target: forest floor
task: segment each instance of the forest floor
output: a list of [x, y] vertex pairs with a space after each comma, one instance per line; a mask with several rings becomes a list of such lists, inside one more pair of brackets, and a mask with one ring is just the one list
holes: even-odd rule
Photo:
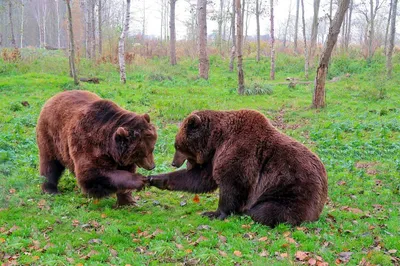
[[[197, 60], [181, 59], [177, 66], [171, 67], [166, 59], [156, 59], [127, 67], [127, 85], [120, 84], [116, 65], [107, 64], [95, 65], [82, 59], [78, 64], [81, 77], [101, 77], [101, 84], [82, 83], [78, 88], [68, 76], [68, 60], [57, 53], [23, 51], [24, 60], [17, 63], [0, 62], [0, 261], [6, 264], [65, 265], [91, 265], [106, 264], [121, 265], [196, 264], [237, 265], [328, 265], [322, 263], [357, 265], [400, 265], [400, 86], [400, 55], [394, 57], [395, 75], [389, 82], [385, 78], [384, 58], [378, 55], [368, 64], [364, 59], [347, 56], [334, 57], [328, 79], [339, 77], [337, 82], [327, 84], [327, 108], [320, 110], [311, 109], [312, 83], [291, 88], [281, 84], [288, 77], [303, 79], [303, 58], [277, 54], [276, 81], [269, 81], [269, 64], [267, 58], [259, 63], [250, 59], [244, 60], [245, 79], [250, 95], [238, 96], [236, 92], [236, 74], [228, 72], [228, 61], [211, 56], [210, 80], [197, 79]], [[319, 220], [296, 227], [283, 224], [273, 229], [255, 223], [247, 216], [232, 216], [224, 221], [210, 220], [201, 216], [202, 211], [217, 209], [217, 193], [195, 195], [186, 193], [162, 191], [152, 188], [134, 194], [139, 206], [114, 209], [115, 197], [96, 201], [83, 195], [70, 172], [63, 175], [60, 184], [61, 194], [56, 196], [42, 195], [40, 187], [43, 179], [38, 172], [38, 152], [35, 135], [35, 127], [40, 110], [46, 100], [56, 93], [77, 88], [91, 91], [120, 105], [126, 109], [140, 113], [149, 113], [159, 132], [155, 152], [157, 167], [152, 172], [139, 170], [146, 175], [174, 170], [170, 165], [174, 151], [173, 142], [179, 124], [192, 110], [209, 109], [226, 110], [248, 108], [258, 110], [271, 119], [278, 129], [301, 142], [319, 155], [327, 169], [329, 181], [329, 200]], [[265, 94], [254, 95], [257, 91]]]

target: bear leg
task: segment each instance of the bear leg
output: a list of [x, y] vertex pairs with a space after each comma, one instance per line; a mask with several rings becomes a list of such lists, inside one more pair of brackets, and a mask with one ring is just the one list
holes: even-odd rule
[[58, 188], [57, 188], [59, 180], [65, 168], [58, 160], [43, 160], [41, 157], [40, 164], [40, 174], [46, 178], [46, 181], [42, 184], [42, 188], [43, 192], [52, 194], [56, 194], [59, 193]]
[[293, 207], [277, 202], [262, 202], [250, 208], [247, 213], [253, 220], [259, 223], [272, 227], [272, 228], [281, 223], [287, 223], [293, 225], [298, 225], [303, 221], [297, 211]]
[[118, 192], [116, 193], [117, 199], [117, 206], [127, 206], [132, 205], [134, 206], [136, 202], [134, 200], [132, 196], [132, 192], [130, 191], [126, 191], [128, 192]]

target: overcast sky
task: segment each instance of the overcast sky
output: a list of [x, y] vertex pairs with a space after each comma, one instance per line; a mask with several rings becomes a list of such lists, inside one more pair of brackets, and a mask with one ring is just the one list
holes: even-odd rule
[[[134, 30], [137, 30], [141, 29], [141, 25], [134, 17], [142, 16], [143, 5], [143, 1], [145, 1], [146, 11], [146, 35], [160, 36], [160, 0], [137, 0], [132, 2], [132, 14], [134, 20], [132, 24]], [[278, 35], [280, 30], [287, 21], [289, 9], [291, 9], [292, 22], [295, 18], [296, 0], [275, 0], [275, 10], [274, 8], [275, 16], [276, 34]], [[189, 19], [190, 15], [189, 10], [189, 4], [184, 0], [178, 0], [176, 3], [176, 30], [177, 38], [180, 39], [184, 38], [186, 34], [186, 29], [184, 22]], [[261, 27], [261, 34], [263, 35], [269, 33], [269, 18], [264, 15], [260, 21]], [[313, 0], [304, 0], [306, 20], [312, 17], [313, 10], [312, 9], [312, 4]], [[256, 35], [256, 26], [255, 17], [253, 14], [249, 21], [248, 35]], [[217, 29], [217, 22], [209, 19], [208, 22], [208, 28], [207, 30], [209, 34]], [[323, 13], [323, 7], [329, 0], [322, 0], [321, 2], [320, 17]], [[219, 0], [214, 0], [215, 7], [218, 8]], [[264, 6], [267, 2], [269, 10], [269, 1], [263, 1]], [[208, 7], [208, 12], [210, 12], [212, 8]], [[191, 3], [196, 3], [196, 0], [192, 0]], [[300, 19], [298, 23], [302, 23]]]

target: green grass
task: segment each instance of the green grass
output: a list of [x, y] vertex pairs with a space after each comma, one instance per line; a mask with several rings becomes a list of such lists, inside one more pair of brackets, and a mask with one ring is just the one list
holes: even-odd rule
[[[387, 265], [400, 256], [400, 173], [400, 56], [394, 57], [395, 75], [389, 82], [384, 79], [384, 58], [376, 56], [369, 65], [363, 59], [341, 56], [333, 59], [328, 79], [338, 76], [342, 77], [339, 82], [327, 84], [327, 108], [320, 110], [311, 109], [312, 86], [298, 86], [291, 90], [285, 85], [278, 85], [288, 76], [303, 79], [303, 58], [278, 54], [276, 81], [269, 81], [269, 64], [267, 59], [257, 64], [253, 59], [245, 59], [245, 77], [247, 88], [268, 88], [268, 94], [240, 96], [236, 94], [236, 74], [227, 71], [228, 62], [216, 57], [211, 57], [210, 80], [197, 79], [197, 61], [183, 58], [176, 67], [169, 66], [167, 58], [150, 60], [147, 65], [128, 66], [127, 85], [120, 85], [116, 65], [95, 65], [81, 60], [79, 69], [81, 76], [97, 76], [103, 80], [100, 85], [81, 84], [79, 88], [92, 91], [132, 111], [149, 113], [157, 128], [159, 137], [155, 152], [157, 167], [153, 172], [140, 171], [145, 175], [174, 170], [170, 166], [174, 150], [173, 143], [179, 122], [193, 110], [208, 109], [222, 110], [248, 108], [259, 110], [276, 123], [282, 131], [303, 143], [318, 154], [327, 168], [329, 180], [329, 201], [318, 221], [297, 227], [281, 225], [273, 229], [255, 223], [247, 216], [233, 216], [224, 221], [212, 221], [200, 216], [201, 211], [216, 209], [217, 194], [199, 195], [200, 202], [196, 203], [192, 194], [162, 191], [152, 188], [135, 194], [139, 207], [114, 209], [115, 197], [95, 202], [81, 193], [73, 176], [67, 172], [60, 181], [61, 195], [51, 196], [42, 194], [40, 188], [43, 178], [38, 175], [38, 151], [35, 139], [35, 126], [41, 107], [47, 99], [58, 92], [76, 88], [68, 76], [68, 60], [56, 53], [23, 51], [24, 60], [16, 64], [0, 62], [0, 260], [23, 264], [53, 265], [88, 264], [141, 265], [176, 264], [180, 263], [230, 265], [237, 263], [259, 265], [288, 265], [296, 263], [296, 251], [310, 252], [310, 257], [319, 256], [330, 264], [335, 264], [341, 252], [352, 252], [348, 264], [356, 265], [364, 259], [374, 264]], [[22, 106], [21, 101], [27, 101], [30, 106]]]

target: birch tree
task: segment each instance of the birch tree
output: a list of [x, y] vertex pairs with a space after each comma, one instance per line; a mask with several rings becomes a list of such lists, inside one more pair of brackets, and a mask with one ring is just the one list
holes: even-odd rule
[[235, 0], [236, 2], [236, 6], [237, 26], [237, 37], [236, 41], [237, 53], [238, 63], [237, 61], [238, 77], [238, 94], [243, 95], [244, 93], [244, 74], [242, 64], [242, 55], [243, 35], [243, 16], [241, 2], [240, 0]]
[[298, 26], [299, 16], [299, 12], [300, 0], [296, 0], [296, 12], [295, 25], [294, 42], [294, 51], [297, 52], [298, 46], [297, 41], [298, 43]]
[[199, 70], [199, 75], [201, 78], [208, 79], [209, 65], [209, 61], [207, 51], [207, 22], [206, 18], [207, 14], [207, 1], [205, 0], [199, 0], [197, 1], [198, 23], [199, 27], [198, 31], [199, 35]]
[[13, 18], [12, 13], [13, 9], [12, 2], [13, 1], [9, 0], [9, 19], [11, 39], [11, 43], [14, 48], [17, 49], [17, 46], [14, 33]]
[[261, 6], [261, 0], [256, 0], [255, 12], [256, 18], [256, 26], [257, 44], [257, 54], [256, 61], [259, 62], [260, 60], [260, 24]]
[[308, 55], [308, 51], [306, 35], [306, 28], [305, 19], [304, 0], [299, 0], [301, 1], [302, 13], [302, 29], [304, 45], [304, 51], [305, 63], [304, 65], [305, 79], [308, 79], [309, 75], [308, 66], [309, 68]]
[[314, 9], [312, 28], [311, 37], [308, 54], [308, 62], [309, 66], [313, 64], [316, 47], [316, 43], [318, 34], [318, 19], [320, 4], [320, 0], [314, 0], [313, 5], [313, 11]]
[[233, 0], [232, 3], [231, 25], [231, 29], [232, 41], [231, 53], [229, 67], [229, 71], [233, 73], [234, 61], [236, 54], [236, 31], [235, 26], [236, 8], [236, 0]]
[[337, 40], [345, 14], [348, 8], [350, 0], [340, 0], [339, 6], [337, 10], [334, 18], [329, 29], [328, 37], [327, 38], [322, 55], [321, 55], [319, 63], [317, 70], [315, 81], [312, 106], [315, 108], [321, 108], [325, 107], [326, 103], [325, 83], [328, 70], [328, 67], [332, 51], [337, 41]]
[[392, 5], [391, 23], [390, 36], [388, 48], [386, 61], [387, 77], [390, 78], [392, 77], [392, 67], [393, 69], [392, 61], [392, 57], [393, 53], [395, 36], [396, 32], [396, 20], [397, 8], [397, 4], [398, 0], [392, 0], [391, 7]]
[[270, 39], [271, 58], [270, 79], [273, 80], [275, 79], [275, 46], [274, 27], [274, 1], [272, 0], [270, 0], [270, 35], [271, 41]]
[[124, 26], [121, 33], [119, 40], [118, 49], [118, 53], [120, 72], [120, 80], [122, 84], [126, 84], [126, 80], [125, 59], [125, 40], [129, 30], [130, 14], [130, 8], [131, 0], [126, 0], [126, 9]]
[[69, 38], [69, 57], [70, 73], [74, 80], [75, 85], [79, 85], [79, 82], [76, 71], [75, 64], [75, 48], [73, 31], [72, 14], [71, 9], [70, 0], [64, 0], [66, 1], [67, 9], [68, 22]]
[[171, 65], [175, 65], [177, 64], [176, 55], [176, 39], [175, 20], [175, 11], [176, 1], [178, 0], [170, 0], [170, 61]]

